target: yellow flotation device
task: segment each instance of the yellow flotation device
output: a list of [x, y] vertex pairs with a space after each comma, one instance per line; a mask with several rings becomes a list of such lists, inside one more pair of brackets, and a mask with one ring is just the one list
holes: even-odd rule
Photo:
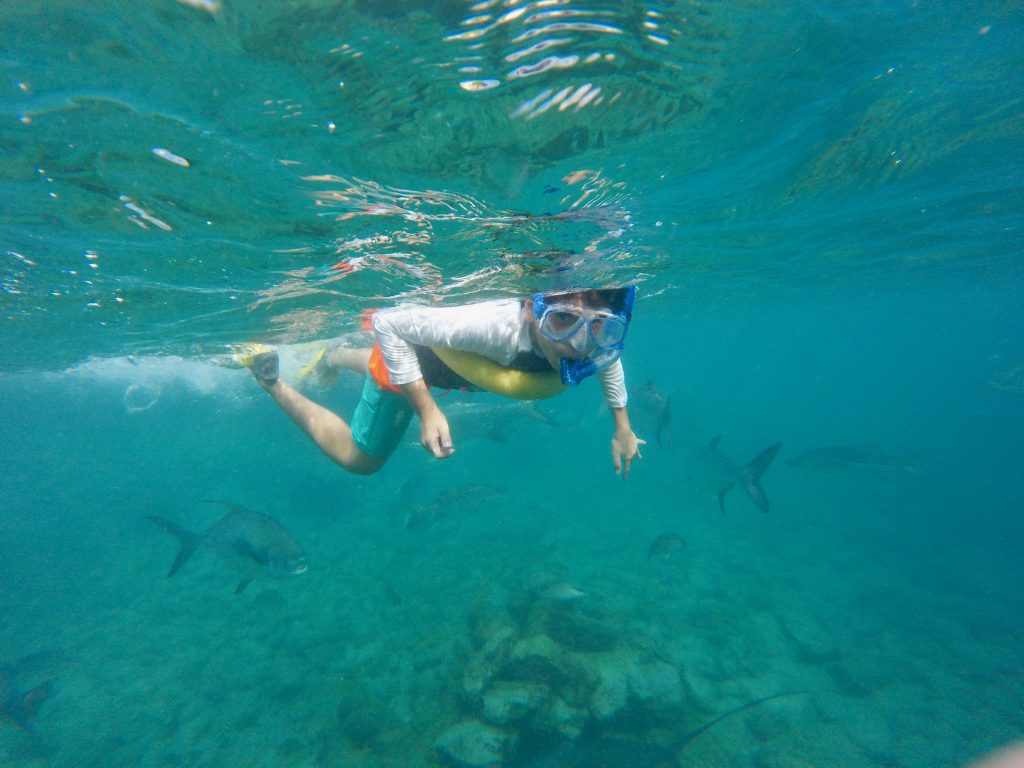
[[536, 400], [548, 398], [561, 393], [566, 388], [561, 382], [561, 375], [555, 371], [523, 371], [503, 366], [485, 357], [469, 352], [437, 347], [432, 349], [439, 359], [454, 372], [476, 387], [507, 397], [525, 400]]

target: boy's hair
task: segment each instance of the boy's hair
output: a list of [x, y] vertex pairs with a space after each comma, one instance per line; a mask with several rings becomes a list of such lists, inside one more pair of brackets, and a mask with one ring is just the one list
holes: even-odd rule
[[[547, 301], [579, 296], [584, 307], [601, 309], [608, 308], [612, 313], [621, 314], [626, 312], [626, 303], [629, 287], [602, 289], [587, 289], [562, 292], [546, 296]], [[627, 319], [630, 319], [631, 313], [627, 313]]]

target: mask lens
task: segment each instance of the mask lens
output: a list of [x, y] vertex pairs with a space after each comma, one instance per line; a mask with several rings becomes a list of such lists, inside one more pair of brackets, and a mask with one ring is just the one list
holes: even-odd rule
[[578, 329], [584, 320], [579, 314], [565, 310], [552, 309], [544, 315], [541, 325], [541, 329], [545, 336], [554, 341], [561, 341], [573, 335]]
[[596, 346], [601, 347], [609, 347], [619, 344], [624, 338], [627, 328], [627, 324], [617, 317], [597, 317], [591, 321], [590, 330]]

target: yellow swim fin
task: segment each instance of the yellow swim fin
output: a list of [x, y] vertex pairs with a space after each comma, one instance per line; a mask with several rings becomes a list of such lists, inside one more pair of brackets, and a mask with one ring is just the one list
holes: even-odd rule
[[270, 347], [260, 343], [247, 343], [238, 345], [232, 347], [232, 359], [239, 366], [248, 368], [252, 365], [258, 355], [272, 351]]
[[313, 384], [327, 388], [332, 387], [336, 384], [338, 376], [338, 370], [332, 369], [324, 362], [328, 347], [322, 347], [317, 350], [309, 361], [299, 372], [299, 379], [303, 381], [310, 379]]

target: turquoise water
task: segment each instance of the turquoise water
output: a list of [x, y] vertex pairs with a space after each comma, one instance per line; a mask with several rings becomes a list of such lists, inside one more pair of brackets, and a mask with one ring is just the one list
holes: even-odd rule
[[[1021, 65], [1024, 15], [1014, 3], [555, 3], [145, 2], [11, 2], [0, 7], [0, 247], [0, 459], [0, 705], [53, 681], [29, 727], [0, 716], [0, 762], [5, 766], [577, 766], [595, 749], [614, 766], [957, 766], [1022, 735], [1024, 583], [1024, 325]], [[627, 482], [613, 475], [606, 451], [612, 427], [593, 382], [531, 410], [486, 395], [443, 398], [458, 453], [438, 463], [416, 446], [414, 430], [379, 475], [351, 477], [322, 457], [230, 359], [230, 345], [256, 339], [279, 346], [289, 380], [325, 339], [357, 338], [361, 310], [409, 301], [452, 303], [584, 283], [605, 285], [637, 282], [640, 296], [624, 359], [635, 427], [649, 442]], [[309, 572], [282, 580], [263, 573], [239, 595], [232, 564], [202, 550], [169, 580], [176, 542], [144, 518], [159, 515], [200, 532], [225, 513], [208, 499], [227, 499], [278, 519], [306, 549]], [[775, 441], [783, 448], [762, 479], [769, 515], [734, 488], [720, 513], [707, 443], [720, 434], [719, 451], [742, 465]], [[308, 393], [348, 417], [360, 389], [354, 377]], [[644, 383], [671, 400], [672, 427], [657, 440], [658, 407]], [[664, 531], [681, 535], [685, 548], [649, 558], [648, 547]], [[731, 708], [779, 693], [777, 697], [692, 733]], [[801, 455], [841, 446], [816, 462]]]

